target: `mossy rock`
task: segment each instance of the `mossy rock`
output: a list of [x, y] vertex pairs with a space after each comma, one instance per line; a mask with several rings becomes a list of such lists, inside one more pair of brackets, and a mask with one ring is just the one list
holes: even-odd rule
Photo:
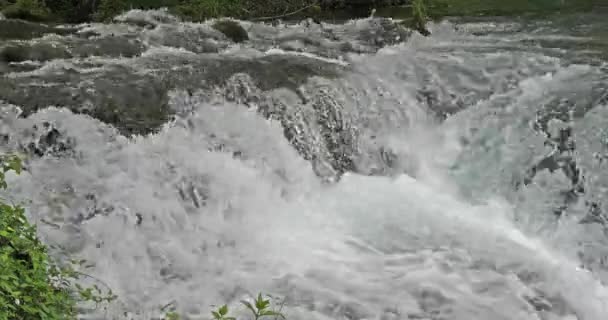
[[218, 20], [211, 26], [215, 29], [222, 33], [228, 38], [232, 40], [233, 42], [238, 43], [243, 42], [249, 40], [248, 32], [237, 22], [232, 20]]
[[13, 4], [9, 5], [2, 10], [4, 16], [9, 19], [19, 19], [38, 22], [47, 21], [50, 19], [50, 12], [44, 4], [44, 2], [36, 0], [19, 0]]

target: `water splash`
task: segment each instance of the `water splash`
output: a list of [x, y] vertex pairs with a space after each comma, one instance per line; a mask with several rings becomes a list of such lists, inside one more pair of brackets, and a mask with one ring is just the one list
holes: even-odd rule
[[[488, 32], [475, 36], [448, 23], [432, 25], [433, 38], [414, 35], [406, 42], [363, 53], [343, 52], [344, 66], [331, 76], [319, 73], [293, 80], [297, 72], [283, 74], [281, 81], [249, 71], [254, 62], [264, 64], [269, 55], [314, 66], [336, 65], [333, 56], [320, 54], [331, 40], [306, 43], [315, 50], [287, 54], [285, 47], [268, 52], [267, 39], [317, 37], [317, 32], [302, 33], [294, 26], [248, 25], [252, 43], [228, 48], [226, 52], [196, 53], [149, 41], [146, 54], [129, 58], [76, 60], [79, 87], [102, 89], [87, 82], [108, 76], [102, 70], [133, 70], [137, 73], [187, 79], [167, 89], [166, 102], [173, 115], [155, 133], [126, 137], [120, 130], [91, 116], [56, 107], [39, 108], [20, 118], [18, 108], [3, 103], [0, 121], [0, 151], [17, 150], [29, 155], [24, 175], [9, 177], [8, 198], [26, 203], [27, 211], [44, 240], [94, 264], [90, 272], [114, 289], [120, 300], [105, 310], [87, 310], [85, 316], [94, 319], [154, 319], [162, 306], [171, 305], [191, 319], [204, 318], [210, 305], [227, 302], [237, 308], [239, 299], [257, 289], [285, 297], [289, 319], [500, 319], [603, 320], [608, 314], [605, 259], [606, 237], [602, 220], [602, 203], [606, 182], [603, 176], [606, 70], [585, 64], [574, 64], [559, 52], [532, 47], [510, 37], [514, 25], [475, 26]], [[195, 82], [218, 75], [220, 68], [199, 78], [174, 70], [196, 70], [210, 56], [227, 70], [228, 63], [247, 61], [239, 72], [222, 76], [212, 87]], [[338, 26], [310, 26], [320, 34], [356, 27], [357, 33], [342, 33], [342, 39], [364, 39], [375, 20], [367, 19]], [[155, 26], [128, 31], [148, 39], [163, 39], [159, 30], [204, 27], [157, 20]], [[46, 76], [71, 76], [55, 60], [33, 73], [18, 73], [25, 79], [48, 83]]]

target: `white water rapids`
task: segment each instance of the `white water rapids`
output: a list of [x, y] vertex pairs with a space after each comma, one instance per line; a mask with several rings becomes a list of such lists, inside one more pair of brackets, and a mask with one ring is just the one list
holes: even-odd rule
[[[606, 86], [604, 66], [569, 62], [561, 50], [520, 45], [517, 34], [472, 36], [466, 28], [457, 32], [451, 23], [435, 24], [430, 38], [413, 35], [407, 42], [386, 47], [376, 52], [342, 57], [351, 68], [338, 79], [310, 78], [308, 88], [324, 87], [357, 132], [357, 173], [346, 172], [337, 183], [324, 183], [286, 138], [280, 122], [263, 118], [254, 108], [215, 97], [209, 100], [177, 90], [172, 91], [171, 107], [180, 113], [157, 133], [126, 138], [110, 125], [63, 108], [47, 107], [25, 117], [17, 117], [16, 106], [3, 105], [0, 132], [11, 135], [6, 151], [36, 135], [31, 126], [49, 122], [70, 140], [71, 155], [31, 157], [22, 176], [9, 176], [8, 196], [24, 205], [46, 243], [59, 245], [74, 257], [85, 259], [95, 266], [85, 271], [111, 287], [119, 299], [111, 305], [85, 312], [82, 319], [157, 319], [163, 306], [170, 305], [189, 319], [208, 319], [211, 306], [226, 303], [239, 315], [247, 315], [237, 301], [262, 291], [284, 299], [287, 319], [580, 320], [608, 320], [608, 265], [603, 264], [608, 254], [608, 237], [602, 224], [579, 224], [587, 209], [583, 200], [571, 204], [559, 217], [554, 214], [571, 182], [561, 170], [539, 170], [526, 185], [514, 186], [532, 166], [555, 150], [534, 126], [540, 112], [557, 98], [593, 106], [574, 120], [549, 120], [547, 133], [570, 125], [577, 144], [575, 161], [585, 173], [585, 200], [602, 200], [608, 189], [605, 164], [593, 156], [606, 151], [607, 102], [592, 99], [592, 88]], [[430, 114], [426, 99], [420, 99], [420, 89], [434, 90], [442, 107], [461, 111], [442, 120]], [[365, 175], [379, 165], [372, 154], [380, 145], [394, 153], [390, 174], [377, 176]], [[267, 94], [288, 104], [292, 96], [279, 88]], [[118, 58], [103, 63], [140, 65], [134, 58]], [[247, 56], [253, 49], [235, 45], [228, 50]], [[162, 47], [157, 55], [185, 55]], [[221, 141], [227, 149], [211, 151], [216, 141]], [[68, 62], [60, 60], [47, 62], [48, 68]], [[276, 50], [257, 54], [279, 55], [288, 53]]]

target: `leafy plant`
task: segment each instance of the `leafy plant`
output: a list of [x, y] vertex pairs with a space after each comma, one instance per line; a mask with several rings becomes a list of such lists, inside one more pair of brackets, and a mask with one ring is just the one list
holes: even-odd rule
[[212, 311], [213, 319], [216, 320], [235, 320], [236, 318], [229, 316], [228, 315], [228, 310], [229, 312], [227, 305], [223, 305], [216, 310], [218, 311]]
[[271, 303], [271, 299], [264, 299], [260, 292], [252, 305], [249, 301], [241, 301], [241, 303], [247, 307], [251, 311], [253, 315], [255, 320], [257, 320], [263, 317], [268, 316], [272, 317], [285, 319], [284, 315], [280, 311], [277, 311], [270, 309]]
[[180, 320], [180, 317], [178, 313], [174, 312], [170, 312], [165, 315], [164, 320]]
[[[106, 295], [96, 285], [89, 288], [84, 288], [78, 285], [73, 286], [72, 282], [83, 276], [89, 276], [83, 273], [76, 271], [73, 267], [74, 262], [65, 267], [61, 267], [52, 261], [47, 251], [47, 247], [38, 239], [35, 226], [29, 224], [26, 218], [24, 208], [7, 204], [0, 200], [0, 320], [61, 320], [76, 319], [76, 302], [81, 301], [90, 301], [98, 304], [105, 301], [110, 301], [116, 298], [109, 289]], [[0, 156], [0, 189], [7, 189], [6, 173], [13, 171], [19, 175], [22, 168], [20, 159], [15, 156]], [[82, 264], [85, 260], [80, 260], [77, 264]]]
[[427, 10], [424, 0], [413, 0], [411, 5], [412, 9], [412, 28], [417, 31], [426, 36], [430, 35], [430, 33], [426, 27], [428, 17]]
[[[251, 313], [253, 320], [258, 320], [267, 317], [274, 317], [274, 320], [282, 319], [286, 319], [285, 317], [281, 312], [283, 306], [283, 302], [281, 302], [279, 309], [275, 310], [271, 308], [271, 296], [267, 295], [268, 299], [265, 299], [260, 292], [252, 303], [248, 301], [242, 300], [241, 302]], [[229, 309], [227, 305], [223, 305], [211, 312], [213, 320], [236, 320], [236, 317], [229, 315]], [[179, 320], [181, 319], [178, 313], [174, 312], [168, 312], [163, 318], [163, 320]]]

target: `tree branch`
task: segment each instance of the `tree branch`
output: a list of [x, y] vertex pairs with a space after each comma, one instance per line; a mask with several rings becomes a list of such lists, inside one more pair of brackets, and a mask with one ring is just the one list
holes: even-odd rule
[[295, 11], [275, 16], [263, 17], [253, 18], [249, 20], [253, 21], [274, 20], [294, 15], [312, 7], [318, 5], [318, 2], [314, 2], [314, 3], [299, 9]]

